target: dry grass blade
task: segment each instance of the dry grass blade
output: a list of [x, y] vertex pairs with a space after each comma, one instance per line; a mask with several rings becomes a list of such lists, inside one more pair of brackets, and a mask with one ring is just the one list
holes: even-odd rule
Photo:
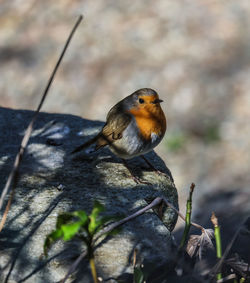
[[195, 256], [197, 254], [200, 244], [200, 239], [201, 235], [190, 235], [187, 245], [186, 250], [188, 254], [191, 258]]
[[31, 133], [33, 129], [34, 122], [36, 121], [37, 117], [47, 95], [50, 87], [54, 79], [56, 73], [66, 51], [75, 31], [79, 25], [83, 17], [84, 16], [79, 16], [78, 20], [71, 31], [69, 36], [62, 51], [58, 60], [51, 75], [44, 91], [40, 102], [35, 112], [31, 121], [26, 130], [25, 134], [21, 143], [20, 149], [16, 157], [13, 168], [9, 176], [5, 186], [2, 192], [0, 200], [0, 210], [2, 209], [5, 198], [12, 186], [12, 192], [10, 196], [0, 224], [0, 232], [1, 232], [7, 217], [8, 212], [10, 208], [11, 203], [15, 189], [18, 178], [19, 167], [26, 147], [28, 143]]
[[199, 252], [199, 259], [203, 258], [202, 257], [202, 252], [206, 249], [214, 249], [214, 244], [213, 246], [212, 240], [214, 237], [214, 233], [213, 229], [204, 229], [204, 230], [201, 235], [200, 245]]
[[212, 241], [213, 237], [214, 239], [214, 234], [212, 229], [204, 229], [201, 235], [191, 235], [188, 242], [186, 250], [190, 257], [193, 257], [197, 255], [199, 256], [199, 259], [202, 259], [202, 255], [205, 250], [208, 249], [214, 249], [214, 248]]

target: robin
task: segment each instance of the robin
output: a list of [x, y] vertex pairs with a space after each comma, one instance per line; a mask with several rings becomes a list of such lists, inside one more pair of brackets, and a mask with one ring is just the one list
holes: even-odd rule
[[95, 144], [95, 151], [105, 146], [109, 146], [109, 149], [116, 155], [121, 158], [131, 174], [136, 183], [148, 183], [135, 176], [128, 166], [126, 160], [137, 156], [141, 156], [146, 161], [149, 166], [159, 173], [154, 167], [143, 155], [149, 152], [160, 143], [165, 133], [167, 127], [166, 118], [160, 104], [163, 100], [159, 99], [157, 92], [149, 88], [144, 88], [136, 91], [119, 102], [114, 106], [111, 109], [108, 113], [105, 124], [101, 131], [95, 137], [73, 150], [72, 154], [80, 151], [88, 147], [93, 144]]

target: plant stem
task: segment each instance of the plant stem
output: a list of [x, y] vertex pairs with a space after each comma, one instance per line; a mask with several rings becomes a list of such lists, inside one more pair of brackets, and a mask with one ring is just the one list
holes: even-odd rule
[[[211, 222], [213, 223], [214, 227], [214, 232], [216, 244], [216, 251], [217, 259], [220, 260], [222, 256], [221, 238], [220, 232], [220, 228], [218, 224], [218, 220], [214, 213], [214, 212], [212, 213]], [[222, 279], [222, 274], [219, 269], [219, 271], [216, 276], [217, 280], [218, 280]]]
[[[101, 236], [102, 236], [108, 233], [114, 229], [130, 221], [143, 214], [150, 209], [158, 205], [163, 201], [166, 205], [172, 209], [178, 214], [181, 219], [185, 221], [185, 219], [184, 215], [180, 212], [164, 197], [156, 197], [152, 202], [145, 207], [141, 209], [129, 216], [121, 220], [114, 223], [112, 223], [101, 230], [95, 238], [94, 244]], [[85, 250], [76, 260], [71, 266], [67, 274], [63, 280], [62, 283], [64, 283], [70, 275], [74, 272], [78, 265], [81, 260], [88, 254]], [[203, 232], [205, 231], [205, 228], [200, 225], [196, 223], [190, 222], [190, 224], [199, 229]]]
[[214, 266], [212, 270], [211, 270], [213, 274], [217, 274], [218, 270], [220, 270], [221, 267], [224, 261], [231, 249], [234, 243], [238, 237], [239, 234], [241, 230], [246, 224], [248, 220], [248, 218], [245, 220], [244, 220], [238, 228], [233, 237], [227, 246], [221, 258], [218, 263]]
[[192, 203], [192, 197], [193, 191], [195, 186], [193, 182], [190, 187], [189, 196], [188, 200], [187, 198], [186, 208], [185, 225], [185, 226], [181, 241], [179, 248], [179, 250], [183, 249], [187, 241], [189, 232], [191, 225], [191, 221]]
[[97, 274], [94, 260], [94, 256], [91, 256], [89, 260], [91, 271], [94, 282], [94, 283], [98, 283]]

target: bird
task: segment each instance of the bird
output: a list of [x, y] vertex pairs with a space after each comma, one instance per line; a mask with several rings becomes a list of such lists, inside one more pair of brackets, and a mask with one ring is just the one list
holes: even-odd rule
[[106, 122], [101, 130], [98, 134], [88, 141], [74, 149], [71, 153], [72, 154], [76, 153], [94, 144], [95, 144], [95, 151], [106, 146], [117, 156], [122, 159], [125, 165], [130, 172], [132, 177], [136, 183], [148, 183], [135, 176], [127, 164], [126, 160], [139, 156], [141, 156], [152, 169], [160, 173], [146, 158], [144, 155], [152, 150], [160, 143], [164, 136], [167, 128], [167, 123], [165, 115], [160, 104], [164, 101], [159, 98], [158, 92], [150, 88], [143, 88], [134, 92], [120, 101], [111, 108], [106, 117]]

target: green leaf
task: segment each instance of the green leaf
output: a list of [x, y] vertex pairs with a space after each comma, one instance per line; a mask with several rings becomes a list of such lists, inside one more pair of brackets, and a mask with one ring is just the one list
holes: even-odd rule
[[89, 225], [88, 226], [88, 230], [91, 235], [92, 235], [99, 229], [100, 229], [102, 223], [101, 220], [98, 219], [99, 213], [105, 210], [105, 209], [103, 205], [97, 201], [96, 202], [95, 200], [93, 209], [89, 217], [90, 221]]
[[61, 228], [62, 225], [66, 224], [70, 221], [71, 221], [73, 217], [72, 213], [62, 213], [64, 214], [60, 214], [57, 218], [56, 227], [57, 229]]
[[134, 267], [134, 283], [142, 283], [144, 279], [144, 275], [142, 270], [141, 267], [137, 266], [139, 267]]
[[44, 253], [46, 257], [48, 253], [48, 251], [54, 242], [63, 236], [62, 230], [60, 229], [56, 229], [58, 230], [55, 230], [46, 237], [44, 244]]
[[101, 224], [100, 220], [96, 220], [95, 218], [90, 218], [90, 222], [88, 226], [88, 229], [90, 234], [93, 235], [100, 230], [101, 226]]
[[94, 204], [91, 215], [93, 214], [94, 215], [98, 216], [100, 212], [101, 212], [105, 211], [105, 207], [98, 201], [97, 202], [95, 199]]
[[63, 240], [66, 241], [70, 240], [77, 234], [81, 227], [82, 223], [81, 221], [78, 221], [73, 223], [62, 225], [61, 227], [63, 234]]
[[81, 211], [76, 211], [72, 213], [72, 215], [79, 218], [83, 226], [84, 225], [85, 225], [88, 220], [88, 216], [85, 211], [79, 210]]

